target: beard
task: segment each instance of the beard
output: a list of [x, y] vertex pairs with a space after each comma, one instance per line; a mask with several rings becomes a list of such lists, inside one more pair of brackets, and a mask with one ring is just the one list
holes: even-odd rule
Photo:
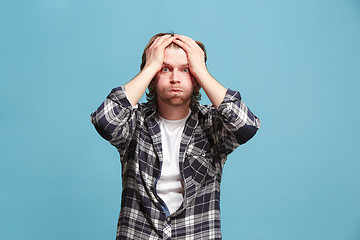
[[180, 106], [186, 104], [190, 102], [190, 97], [185, 99], [186, 98], [173, 97], [172, 99], [171, 97], [169, 101], [170, 105], [175, 106]]
[[158, 97], [157, 101], [160, 102], [167, 104], [165, 105], [173, 106], [177, 106], [188, 105], [190, 103], [191, 95], [187, 96], [183, 96], [185, 97], [180, 96], [176, 96], [166, 97], [158, 96]]

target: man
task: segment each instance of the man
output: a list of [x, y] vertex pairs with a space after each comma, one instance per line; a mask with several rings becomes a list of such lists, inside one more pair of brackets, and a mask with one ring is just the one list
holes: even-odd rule
[[[210, 75], [206, 66], [206, 53], [203, 44], [186, 36], [160, 33], [154, 36], [144, 50], [140, 73], [126, 84], [113, 90], [97, 110], [90, 117], [98, 132], [119, 150], [122, 167], [122, 199], [116, 239], [221, 239], [220, 222], [220, 184], [223, 168], [226, 158], [236, 147], [252, 138], [260, 126], [260, 122], [243, 103], [239, 93], [225, 88]], [[203, 106], [198, 103], [200, 86], [213, 104], [210, 106]], [[147, 88], [149, 88], [148, 103], [138, 103]]]

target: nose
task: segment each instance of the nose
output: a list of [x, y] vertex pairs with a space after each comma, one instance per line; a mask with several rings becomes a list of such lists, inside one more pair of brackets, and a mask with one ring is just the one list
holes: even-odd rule
[[179, 74], [177, 70], [175, 68], [172, 72], [171, 78], [170, 81], [172, 83], [179, 83], [180, 81]]

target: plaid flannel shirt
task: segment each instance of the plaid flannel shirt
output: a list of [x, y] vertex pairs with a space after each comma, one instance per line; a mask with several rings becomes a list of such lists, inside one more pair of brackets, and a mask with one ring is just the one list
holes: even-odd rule
[[218, 108], [197, 104], [191, 107], [192, 112], [186, 123], [180, 144], [179, 163], [180, 171], [184, 184], [184, 198], [181, 207], [174, 213], [170, 215], [166, 205], [156, 193], [156, 183], [160, 176], [163, 157], [159, 121], [155, 108], [148, 103], [143, 103], [132, 106], [126, 97], [123, 86], [112, 90], [108, 97], [95, 112], [91, 114], [91, 120], [99, 134], [117, 148], [120, 154], [122, 170], [122, 187], [121, 208], [118, 222], [117, 239], [134, 239], [138, 240], [161, 239], [221, 239], [220, 208], [220, 185], [223, 167], [227, 157], [236, 147], [252, 138], [260, 126], [260, 121], [251, 112], [242, 101], [239, 92], [228, 89], [225, 98]]

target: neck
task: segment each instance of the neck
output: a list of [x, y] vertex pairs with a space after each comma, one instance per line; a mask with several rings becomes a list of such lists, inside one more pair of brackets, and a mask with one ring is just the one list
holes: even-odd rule
[[185, 104], [177, 106], [168, 105], [163, 103], [159, 103], [158, 101], [158, 113], [164, 118], [170, 120], [179, 120], [185, 118], [189, 113], [190, 108], [189, 107], [189, 102]]

